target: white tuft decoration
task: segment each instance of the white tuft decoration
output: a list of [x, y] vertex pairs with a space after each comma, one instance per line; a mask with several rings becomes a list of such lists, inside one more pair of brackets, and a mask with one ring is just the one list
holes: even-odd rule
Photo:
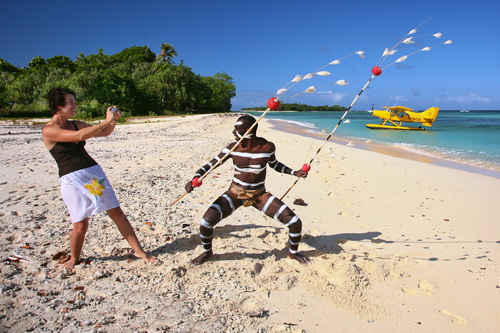
[[331, 73], [327, 71], [320, 71], [315, 73], [317, 74], [315, 75], [322, 76], [327, 76], [331, 75]]
[[416, 42], [413, 39], [413, 37], [409, 37], [405, 39], [402, 42], [402, 43], [407, 44], [413, 44]]
[[311, 86], [306, 89], [305, 90], [306, 93], [312, 93], [316, 91], [316, 88], [313, 86]]
[[357, 51], [354, 53], [358, 55], [362, 58], [364, 58], [365, 54], [365, 52], [361, 50]]
[[283, 88], [279, 89], [276, 93], [276, 95], [279, 95], [287, 91], [287, 89]]
[[347, 81], [342, 79], [343, 80], [337, 80], [336, 83], [337, 85], [344, 86], [348, 84], [348, 83]]
[[436, 38], [441, 38], [443, 34], [440, 32], [438, 32], [432, 35]]
[[413, 29], [409, 31], [408, 34], [409, 35], [415, 34], [417, 31], [416, 29]]
[[295, 75], [293, 79], [290, 81], [295, 83], [300, 81], [302, 80], [302, 76], [298, 74], [296, 75]]
[[420, 50], [425, 52], [426, 51], [430, 51], [431, 49], [431, 47], [427, 46], [423, 48]]
[[307, 73], [309, 74], [304, 75], [303, 80], [310, 79], [314, 76], [313, 75], [312, 73]]
[[409, 57], [407, 56], [403, 56], [399, 58], [394, 62], [399, 63], [400, 63], [404, 61]]
[[340, 63], [340, 60], [338, 59], [336, 59], [332, 61], [328, 64], [332, 65], [336, 65]]
[[445, 45], [449, 45], [453, 43], [453, 41], [451, 40], [446, 40], [443, 44]]

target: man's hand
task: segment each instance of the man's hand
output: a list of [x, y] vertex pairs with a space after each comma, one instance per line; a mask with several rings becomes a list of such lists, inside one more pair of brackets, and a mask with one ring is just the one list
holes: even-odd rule
[[190, 193], [193, 189], [192, 181], [188, 181], [185, 186], [185, 189], [187, 193]]
[[302, 170], [298, 170], [293, 172], [293, 175], [301, 178], [306, 178], [308, 174], [308, 172]]
[[199, 177], [195, 177], [189, 182], [185, 185], [185, 189], [187, 193], [189, 193], [196, 187], [198, 187], [202, 185], [202, 182]]

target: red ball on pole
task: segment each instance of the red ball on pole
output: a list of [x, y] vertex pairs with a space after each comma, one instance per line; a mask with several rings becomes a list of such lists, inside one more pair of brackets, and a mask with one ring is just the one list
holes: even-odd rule
[[372, 69], [372, 71], [371, 69], [373, 75], [378, 76], [382, 73], [382, 69], [378, 66], [374, 66]]
[[280, 106], [280, 102], [279, 98], [275, 97], [272, 97], [267, 100], [267, 108], [274, 111], [278, 110], [279, 106]]
[[301, 169], [301, 170], [305, 172], [309, 172], [311, 168], [309, 164], [304, 164]]

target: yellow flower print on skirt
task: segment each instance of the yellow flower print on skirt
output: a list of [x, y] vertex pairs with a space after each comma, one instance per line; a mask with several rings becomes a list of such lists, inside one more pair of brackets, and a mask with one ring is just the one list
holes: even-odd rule
[[101, 196], [103, 191], [105, 188], [103, 184], [104, 184], [104, 179], [97, 180], [99, 179], [94, 178], [91, 183], [83, 185], [92, 195], [98, 196], [100, 197]]
[[112, 187], [99, 164], [91, 167], [75, 171], [60, 178], [61, 192], [72, 222], [76, 223], [82, 221], [88, 217], [96, 214], [119, 206], [117, 199]]

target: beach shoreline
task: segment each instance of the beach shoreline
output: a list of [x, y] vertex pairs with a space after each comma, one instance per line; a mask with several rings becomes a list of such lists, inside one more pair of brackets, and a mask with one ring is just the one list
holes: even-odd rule
[[[337, 135], [329, 141], [344, 145], [348, 145], [354, 148], [376, 152], [395, 157], [432, 164], [455, 169], [479, 174], [495, 178], [500, 179], [500, 165], [494, 165], [490, 168], [484, 168], [442, 157], [427, 152], [411, 150], [395, 146], [394, 144], [378, 142], [376, 143], [372, 141], [356, 138], [349, 138]], [[302, 136], [314, 138], [321, 141], [325, 139], [328, 133], [326, 131], [311, 127], [306, 125], [302, 125], [297, 121], [292, 122], [287, 120], [277, 119], [267, 119], [273, 126], [274, 129]]]

